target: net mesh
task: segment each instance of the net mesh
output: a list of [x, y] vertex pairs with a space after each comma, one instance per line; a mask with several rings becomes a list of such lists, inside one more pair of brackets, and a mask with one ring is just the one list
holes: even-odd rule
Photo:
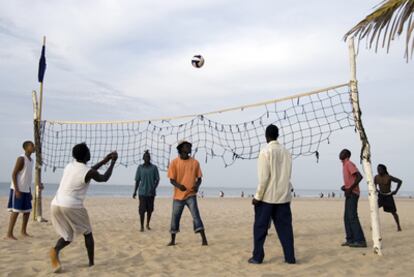
[[166, 171], [171, 158], [176, 155], [175, 147], [178, 141], [184, 139], [193, 143], [193, 155], [206, 162], [212, 158], [220, 158], [225, 166], [232, 165], [237, 159], [256, 159], [264, 142], [264, 133], [267, 125], [274, 124], [278, 126], [280, 135], [279, 140], [292, 154], [294, 158], [303, 155], [314, 155], [319, 159], [319, 147], [322, 142], [328, 142], [332, 133], [341, 129], [354, 126], [349, 86], [346, 84], [319, 91], [237, 108], [225, 110], [229, 113], [238, 111], [242, 113], [246, 108], [255, 109], [259, 113], [253, 118], [241, 121], [228, 123], [220, 119], [222, 111], [205, 114], [172, 118], [151, 120], [108, 122], [77, 122], [41, 121], [42, 165], [46, 168], [56, 169], [62, 168], [72, 160], [71, 150], [74, 145], [81, 142], [86, 142], [91, 150], [91, 162], [98, 162], [110, 151], [117, 150], [119, 155], [117, 164], [125, 167], [141, 163], [144, 150], [150, 150], [152, 162], [162, 170]]

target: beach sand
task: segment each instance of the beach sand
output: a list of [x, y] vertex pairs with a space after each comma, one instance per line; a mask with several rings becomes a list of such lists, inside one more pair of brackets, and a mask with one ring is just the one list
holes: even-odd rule
[[[60, 257], [64, 270], [59, 276], [286, 276], [414, 276], [414, 199], [396, 199], [403, 232], [397, 232], [392, 216], [381, 211], [380, 216], [382, 225], [383, 257], [373, 254], [370, 227], [368, 201], [362, 198], [359, 203], [359, 214], [369, 247], [365, 249], [357, 249], [339, 246], [344, 239], [343, 216], [343, 199], [295, 199], [292, 204], [297, 265], [284, 264], [281, 247], [273, 227], [265, 244], [266, 257], [262, 265], [251, 265], [246, 263], [252, 252], [252, 235], [253, 211], [250, 199], [199, 199], [201, 215], [204, 222], [209, 243], [209, 247], [202, 247], [199, 235], [193, 234], [191, 217], [187, 209], [183, 214], [181, 232], [177, 236], [177, 246], [168, 247], [172, 199], [156, 199], [156, 209], [153, 215], [152, 226], [153, 230], [142, 233], [138, 232], [137, 200], [123, 198], [87, 198], [85, 203], [90, 215], [95, 241], [95, 266], [90, 269], [87, 265], [87, 258], [83, 236], [77, 237], [73, 243], [63, 250]], [[0, 240], [0, 276], [46, 276], [51, 274], [48, 252], [58, 238], [51, 223], [36, 223], [30, 221], [28, 231], [35, 237], [16, 241]], [[0, 214], [0, 233], [3, 238], [8, 224], [9, 214], [5, 209]], [[50, 199], [44, 199], [44, 216], [50, 219]], [[18, 236], [21, 224], [20, 216], [14, 234]], [[5, 207], [8, 199], [0, 197], [0, 206]]]

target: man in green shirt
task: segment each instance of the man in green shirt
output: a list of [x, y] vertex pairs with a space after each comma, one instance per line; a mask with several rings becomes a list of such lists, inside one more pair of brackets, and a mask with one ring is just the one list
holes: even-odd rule
[[138, 191], [139, 199], [139, 211], [141, 227], [141, 232], [144, 232], [144, 225], [145, 213], [147, 213], [147, 230], [151, 230], [150, 225], [150, 221], [152, 213], [154, 209], [154, 201], [156, 194], [156, 189], [159, 183], [160, 178], [157, 166], [153, 165], [151, 162], [151, 158], [150, 154], [148, 150], [146, 150], [143, 156], [144, 164], [139, 165], [136, 172], [135, 181], [135, 186], [133, 194], [133, 198], [135, 199]]

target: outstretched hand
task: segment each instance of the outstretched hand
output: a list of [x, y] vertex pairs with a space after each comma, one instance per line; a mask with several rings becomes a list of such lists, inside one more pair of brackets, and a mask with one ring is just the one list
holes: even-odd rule
[[115, 161], [118, 159], [118, 155], [117, 151], [115, 151], [111, 153], [112, 157], [112, 160]]
[[106, 163], [108, 163], [112, 158], [113, 152], [112, 152], [108, 154], [107, 154], [104, 159], [103, 161]]

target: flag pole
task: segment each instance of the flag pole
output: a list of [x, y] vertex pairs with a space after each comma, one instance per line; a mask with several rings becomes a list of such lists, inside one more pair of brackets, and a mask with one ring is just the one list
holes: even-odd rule
[[42, 153], [41, 138], [40, 134], [42, 110], [43, 100], [43, 79], [45, 67], [45, 61], [43, 60], [44, 64], [42, 66], [42, 59], [46, 59], [44, 56], [46, 41], [46, 35], [43, 38], [43, 43], [41, 60], [39, 64], [39, 75], [40, 89], [39, 102], [37, 99], [37, 95], [35, 91], [33, 93], [34, 117], [34, 129], [35, 151], [36, 156], [35, 173], [35, 190], [34, 207], [34, 211], [33, 216], [35, 221], [42, 222], [47, 222], [42, 215], [42, 188], [43, 186], [41, 180], [42, 158]]

